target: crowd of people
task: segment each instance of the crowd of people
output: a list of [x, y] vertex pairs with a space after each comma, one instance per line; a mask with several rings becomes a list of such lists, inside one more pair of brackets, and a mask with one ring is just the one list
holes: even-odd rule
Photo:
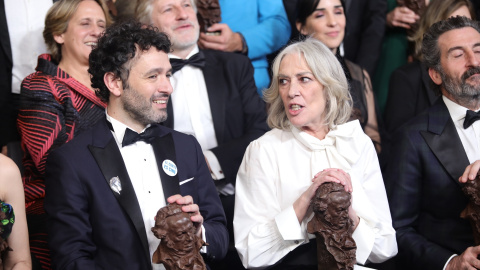
[[[249, 1], [147, 0], [42, 0], [30, 7], [26, 0], [15, 4], [2, 0], [0, 14], [2, 33], [0, 84], [0, 110], [3, 116], [0, 135], [0, 257], [0, 269], [166, 269], [153, 259], [161, 241], [154, 232], [157, 210], [174, 202], [190, 217], [198, 243], [208, 243], [199, 250], [209, 269], [318, 269], [316, 235], [308, 232], [307, 225], [313, 217], [312, 203], [321, 184], [334, 181], [350, 194], [351, 204], [345, 210], [356, 247], [355, 256], [357, 267], [391, 270], [406, 269], [480, 269], [480, 247], [474, 242], [475, 226], [461, 216], [469, 201], [461, 186], [475, 180], [480, 168], [480, 78], [480, 24], [477, 20], [475, 0], [253, 0]], [[221, 21], [201, 28], [196, 4], [220, 9]], [[23, 154], [22, 161], [15, 160], [14, 150]], [[167, 237], [172, 243], [185, 237]], [[25, 4], [21, 17], [14, 14]]]

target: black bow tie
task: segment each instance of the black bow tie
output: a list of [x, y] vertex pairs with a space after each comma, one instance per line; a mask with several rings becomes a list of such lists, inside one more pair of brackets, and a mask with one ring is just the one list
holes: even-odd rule
[[172, 58], [171, 57], [170, 62], [172, 66], [172, 73], [174, 73], [179, 70], [183, 68], [185, 65], [189, 65], [194, 66], [199, 68], [203, 68], [205, 65], [205, 58], [203, 52], [200, 51], [192, 56], [188, 59], [184, 60], [182, 59]]
[[157, 136], [157, 132], [156, 131], [158, 128], [158, 126], [154, 125], [149, 126], [144, 132], [140, 133], [138, 133], [128, 128], [126, 129], [122, 142], [122, 147], [132, 144], [138, 141], [143, 141], [146, 143], [151, 143], [152, 140]]
[[467, 110], [466, 116], [463, 125], [464, 129], [466, 129], [472, 125], [475, 121], [480, 120], [480, 110], [479, 112], [475, 112], [470, 110]]

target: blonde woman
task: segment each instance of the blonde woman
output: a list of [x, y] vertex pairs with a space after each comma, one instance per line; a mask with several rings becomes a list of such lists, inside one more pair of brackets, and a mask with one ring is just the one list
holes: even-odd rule
[[325, 182], [340, 182], [353, 197], [352, 206], [348, 211], [354, 227], [353, 237], [357, 245], [356, 259], [359, 264], [367, 262], [381, 262], [395, 255], [397, 251], [395, 232], [392, 227], [388, 203], [377, 157], [372, 141], [363, 131], [358, 121], [349, 121], [352, 104], [344, 71], [330, 50], [318, 40], [310, 38], [293, 44], [283, 50], [274, 61], [272, 86], [265, 92], [265, 99], [270, 106], [269, 110], [268, 123], [272, 130], [250, 144], [246, 152], [237, 176], [234, 222], [235, 245], [245, 268], [255, 268], [276, 265], [276, 269], [317, 269], [314, 235], [307, 234], [306, 225], [313, 215], [309, 207], [318, 186]]

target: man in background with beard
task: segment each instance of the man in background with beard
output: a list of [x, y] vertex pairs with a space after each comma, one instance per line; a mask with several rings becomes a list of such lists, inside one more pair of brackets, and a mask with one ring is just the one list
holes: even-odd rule
[[480, 122], [476, 112], [480, 110], [480, 24], [463, 17], [454, 17], [434, 24], [424, 36], [422, 50], [430, 77], [436, 85], [435, 90], [442, 96], [432, 107], [412, 120], [397, 134], [385, 180], [394, 227], [397, 231], [399, 269], [480, 269], [480, 262], [477, 258], [480, 253], [480, 246], [474, 246], [473, 234], [468, 220], [460, 218], [460, 214], [467, 205], [468, 199], [462, 191], [460, 181], [473, 180], [480, 164]]

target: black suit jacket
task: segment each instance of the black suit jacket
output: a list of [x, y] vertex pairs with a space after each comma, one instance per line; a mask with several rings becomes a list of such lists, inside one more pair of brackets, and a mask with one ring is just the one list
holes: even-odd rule
[[[227, 181], [234, 182], [245, 151], [250, 142], [256, 139], [265, 133], [269, 129], [266, 123], [266, 115], [265, 104], [259, 97], [257, 93], [253, 75], [254, 70], [249, 59], [245, 56], [239, 54], [208, 50], [202, 50], [205, 56], [205, 65], [203, 72], [207, 90], [215, 133], [218, 144], [218, 146], [210, 150], [215, 154], [225, 175]], [[170, 98], [168, 106], [168, 118], [163, 124], [168, 127], [173, 128], [174, 119], [172, 102]]]
[[425, 65], [418, 61], [416, 61], [402, 66], [393, 72], [390, 79], [388, 96], [384, 114], [384, 118], [388, 133], [392, 135], [404, 124], [414, 117], [433, 105], [438, 98], [431, 87], [432, 82]]
[[[95, 125], [92, 129], [85, 131], [70, 142], [52, 152], [47, 160], [45, 209], [49, 217], [49, 245], [51, 249], [53, 269], [151, 269], [151, 264], [146, 233], [151, 228], [145, 228], [139, 204], [115, 139], [104, 120]], [[179, 133], [161, 126], [158, 137], [151, 143], [157, 160], [165, 198], [174, 194], [191, 195], [195, 203], [199, 205], [204, 221], [206, 240], [209, 244], [207, 251], [207, 258], [221, 258], [225, 255], [228, 245], [228, 234], [225, 226], [226, 222], [221, 204], [200, 147], [194, 137]], [[165, 173], [161, 164], [167, 158], [177, 165], [177, 175], [172, 177]], [[122, 189], [119, 195], [111, 190], [109, 182], [114, 176], [120, 178]], [[179, 186], [179, 181], [193, 179]]]
[[366, 69], [371, 76], [373, 76], [381, 51], [382, 42], [386, 26], [387, 0], [345, 0], [346, 8], [346, 33], [344, 41], [345, 58], [357, 64]]
[[468, 247], [474, 245], [472, 230], [468, 221], [460, 218], [461, 211], [466, 207], [468, 200], [462, 191], [458, 180], [469, 163], [468, 159], [447, 108], [441, 97], [431, 108], [416, 117], [403, 128], [396, 137], [385, 179], [394, 228], [396, 229], [397, 241], [399, 247], [398, 260], [402, 265], [402, 269], [442, 269], [449, 257], [455, 254], [460, 254]]

